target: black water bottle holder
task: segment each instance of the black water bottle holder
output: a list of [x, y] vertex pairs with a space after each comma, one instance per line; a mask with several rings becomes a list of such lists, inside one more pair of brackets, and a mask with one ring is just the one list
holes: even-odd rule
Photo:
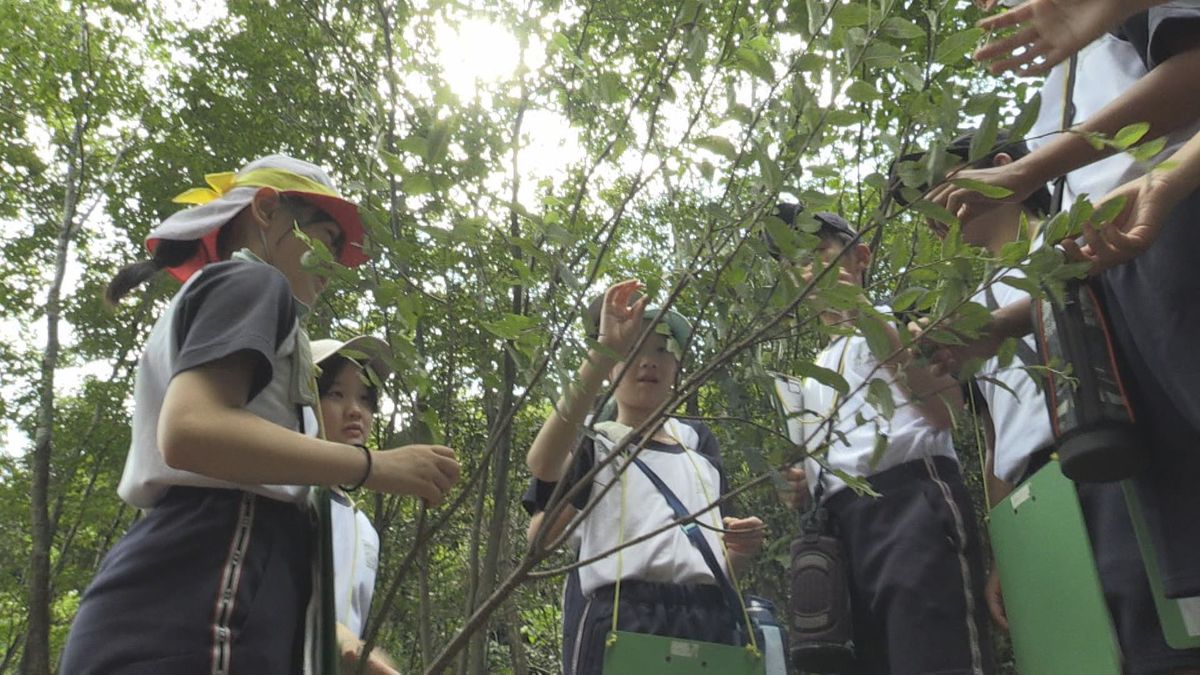
[[1046, 398], [1062, 472], [1077, 482], [1113, 482], [1131, 477], [1146, 461], [1145, 445], [1137, 429], [1135, 416], [1122, 375], [1120, 360], [1112, 338], [1099, 289], [1087, 280], [1068, 280], [1060, 300], [1050, 293], [1034, 304], [1039, 346], [1044, 362], [1055, 367], [1047, 371]]
[[855, 658], [853, 627], [847, 569], [841, 542], [832, 532], [826, 510], [820, 504], [822, 471], [819, 475], [813, 508], [801, 516], [801, 535], [791, 543], [792, 560], [790, 574], [789, 638], [791, 663], [798, 671], [810, 673], [838, 673], [851, 671]]

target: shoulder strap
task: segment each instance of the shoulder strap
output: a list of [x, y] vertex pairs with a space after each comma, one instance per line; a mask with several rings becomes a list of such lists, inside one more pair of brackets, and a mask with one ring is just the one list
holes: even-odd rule
[[[1060, 130], [1065, 133], [1074, 122], [1075, 112], [1074, 94], [1078, 62], [1078, 55], [1073, 53], [1068, 62], [1068, 72], [1065, 84]], [[1064, 197], [1065, 184], [1067, 179], [1067, 174], [1063, 174], [1055, 180], [1050, 215], [1055, 215], [1061, 211]]]
[[[742, 614], [739, 610], [741, 604], [738, 595], [731, 582], [720, 566], [715, 554], [694, 518], [680, 524], [691, 543], [700, 553], [722, 592], [730, 609], [735, 614], [738, 624], [742, 624]], [[677, 519], [690, 518], [690, 513], [679, 498], [661, 478], [640, 458], [634, 457], [633, 462], [646, 476], [664, 497]]]

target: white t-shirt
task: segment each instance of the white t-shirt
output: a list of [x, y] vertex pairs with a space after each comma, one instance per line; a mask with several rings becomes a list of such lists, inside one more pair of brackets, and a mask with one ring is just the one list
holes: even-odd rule
[[[681, 584], [717, 584], [707, 564], [681, 528], [673, 527], [653, 537], [579, 569], [581, 589], [585, 596], [615, 582], [619, 575], [624, 579]], [[662, 494], [638, 467], [632, 465], [620, 476], [625, 485], [617, 484], [603, 495], [594, 509], [580, 524], [580, 559], [589, 559], [620, 544], [652, 532], [677, 519]], [[671, 419], [663, 426], [669, 434], [682, 442], [674, 447], [650, 442], [638, 456], [673, 490], [689, 513], [701, 510], [721, 495], [721, 475], [713, 461], [697, 451], [698, 434], [689, 426]], [[717, 532], [707, 528], [700, 528], [724, 573], [728, 575], [722, 540]], [[592, 495], [616, 479], [616, 470], [622, 460], [617, 460], [598, 471], [592, 485]], [[721, 528], [721, 509], [713, 508], [697, 519], [714, 528]], [[595, 461], [600, 461], [610, 450], [601, 443], [588, 442], [595, 450]]]
[[[1107, 33], [1079, 51], [1073, 99], [1075, 104], [1074, 125], [1081, 124], [1117, 98], [1148, 72], [1137, 48], [1132, 44]], [[1073, 171], [1068, 175], [1064, 192], [1063, 209], [1067, 209], [1081, 194], [1088, 194], [1093, 204], [1114, 188], [1144, 174], [1144, 168], [1126, 153], [1120, 153]], [[1029, 134], [1028, 146], [1033, 150], [1054, 140], [1057, 135], [1052, 133], [1061, 129], [1063, 105], [1070, 62], [1065, 61], [1052, 69], [1041, 90], [1042, 101], [1038, 116]], [[1168, 135], [1166, 147], [1151, 163], [1164, 160], [1200, 130], [1200, 120]], [[1169, 10], [1174, 7], [1194, 7], [1196, 3], [1172, 2], [1151, 11]]]
[[308, 496], [308, 486], [237, 484], [167, 466], [157, 442], [158, 423], [168, 385], [176, 374], [238, 352], [250, 352], [256, 358], [250, 400], [243, 406], [247, 411], [285, 428], [300, 431], [314, 437], [318, 431], [314, 409], [299, 404], [295, 390], [295, 353], [301, 330], [290, 286], [282, 273], [265, 263], [232, 261], [206, 265], [186, 282], [154, 325], [141, 356], [135, 382], [131, 445], [117, 493], [128, 503], [139, 508], [152, 508], [173, 485], [244, 490], [282, 501], [302, 503]]
[[[977, 383], [988, 407], [995, 431], [994, 470], [997, 476], [1007, 482], [1015, 484], [1024, 474], [1030, 456], [1036, 451], [1053, 443], [1053, 434], [1046, 402], [1036, 382], [1023, 368], [1018, 355], [1007, 368], [1000, 369], [998, 358], [991, 358], [983, 364], [979, 373], [1005, 383], [1017, 396], [994, 383], [980, 378]], [[990, 287], [997, 306], [1001, 307], [1028, 299], [1028, 293], [998, 281]], [[971, 300], [988, 307], [987, 293], [981, 289]], [[1036, 352], [1036, 339], [1032, 334], [1022, 338], [1031, 351]], [[1018, 270], [1005, 271], [1005, 277], [1024, 277], [1023, 273]]]
[[[870, 351], [863, 336], [856, 334], [835, 339], [817, 357], [815, 365], [841, 373], [849, 386], [850, 395], [844, 398], [834, 389], [811, 378], [788, 381], [795, 389], [791, 394], [805, 415], [789, 415], [788, 425], [793, 442], [813, 450], [828, 439], [830, 443], [825, 459], [830, 467], [855, 477], [868, 477], [907, 462], [933, 456], [943, 456], [957, 460], [950, 431], [936, 430], [912, 406], [888, 369], [881, 367]], [[890, 421], [867, 403], [865, 383], [877, 377], [888, 381], [896, 408]], [[826, 497], [847, 486], [840, 478], [826, 471], [822, 480]], [[812, 458], [804, 460], [810, 488], [813, 492], [822, 466]], [[887, 446], [873, 466], [872, 459], [876, 445], [877, 432], [887, 438]], [[835, 415], [834, 429], [843, 435], [830, 434], [825, 418]]]
[[331, 522], [334, 574], [334, 584], [336, 620], [360, 638], [370, 609], [376, 578], [379, 554], [379, 536], [366, 514], [353, 507], [348, 498], [335, 492], [331, 496]]

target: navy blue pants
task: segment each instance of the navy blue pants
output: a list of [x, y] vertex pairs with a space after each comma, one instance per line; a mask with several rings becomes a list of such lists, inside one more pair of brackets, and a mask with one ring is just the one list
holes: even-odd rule
[[310, 555], [314, 537], [310, 517], [302, 507], [239, 491], [175, 487], [110, 550], [82, 599], [58, 667], [63, 675], [120, 674], [124, 675], [291, 674], [301, 670], [305, 612], [311, 589]]
[[913, 461], [883, 471], [867, 479], [880, 497], [860, 496], [846, 487], [825, 501], [834, 527], [846, 550], [859, 673], [873, 675], [986, 675], [995, 672], [983, 592], [984, 579], [980, 539], [974, 512], [956, 460], [939, 457]]
[[[618, 630], [716, 643], [736, 644], [736, 618], [733, 610], [728, 607], [718, 587], [714, 585], [682, 585], [625, 580], [621, 583], [618, 614]], [[606, 635], [611, 630], [615, 586], [605, 586], [590, 595], [578, 625], [573, 671], [575, 675], [601, 675], [603, 668]]]
[[1200, 244], [1200, 191], [1189, 196], [1173, 211], [1155, 243], [1140, 256], [1105, 273], [1102, 277], [1114, 337], [1130, 377], [1126, 383], [1147, 442], [1145, 450], [1150, 456], [1149, 465], [1135, 479], [1152, 540], [1157, 550], [1164, 588], [1168, 597], [1200, 596], [1200, 462], [1200, 275], [1195, 268]]
[[1096, 559], [1099, 576], [1121, 648], [1125, 672], [1131, 675], [1142, 675], [1186, 668], [1200, 668], [1200, 650], [1175, 650], [1167, 645], [1158, 616], [1143, 561], [1120, 484], [1082, 484], [1076, 484], [1080, 502]]

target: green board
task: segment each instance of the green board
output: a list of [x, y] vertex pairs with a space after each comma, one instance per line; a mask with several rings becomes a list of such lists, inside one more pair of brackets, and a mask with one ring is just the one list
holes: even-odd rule
[[763, 675], [765, 671], [764, 658], [745, 647], [621, 631], [609, 634], [609, 643], [605, 649], [603, 675], [630, 675], [640, 673], [652, 673], [656, 675]]
[[989, 528], [1000, 577], [1016, 663], [1021, 675], [1062, 675], [1066, 673], [1086, 673], [1090, 675], [1121, 675], [1119, 649], [1095, 565], [1093, 554], [1074, 484], [1062, 474], [1058, 462], [1053, 460], [991, 510]]
[[1200, 597], [1186, 598], [1177, 600], [1165, 598], [1155, 550], [1150, 541], [1141, 506], [1132, 483], [1124, 480], [1122, 486], [1146, 569], [1166, 642], [1171, 648], [1184, 649], [1200, 647]]

